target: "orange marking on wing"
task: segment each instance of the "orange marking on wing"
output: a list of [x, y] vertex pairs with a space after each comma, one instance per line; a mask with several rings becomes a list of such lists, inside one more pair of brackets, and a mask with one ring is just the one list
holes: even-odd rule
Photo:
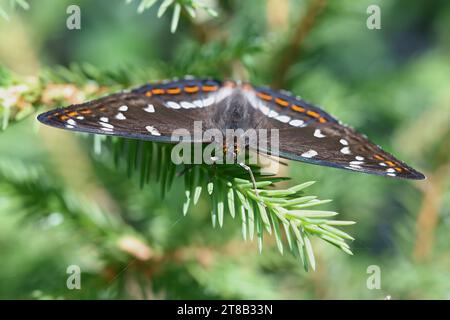
[[390, 166], [393, 167], [395, 166], [395, 163], [391, 161], [386, 161], [385, 163]]
[[302, 107], [296, 105], [292, 105], [291, 108], [292, 109], [295, 111], [300, 112], [305, 112], [306, 110]]
[[384, 159], [384, 158], [376, 154], [373, 156], [376, 160], [377, 159], [383, 161]]
[[164, 94], [165, 92], [165, 90], [164, 89], [156, 88], [157, 89], [152, 89], [152, 93], [155, 94], [159, 95], [160, 94]]
[[320, 116], [320, 114], [316, 112], [308, 110], [306, 113], [308, 114], [306, 115], [308, 115], [315, 118], [319, 118]]
[[285, 100], [278, 98], [277, 99], [276, 97], [275, 102], [278, 104], [284, 107], [287, 107], [289, 104], [289, 102]]
[[151, 97], [152, 96], [152, 92], [150, 90], [145, 93], [145, 94], [147, 97]]
[[92, 112], [92, 111], [88, 109], [83, 109], [85, 110], [81, 110], [80, 113], [83, 114], [91, 114]]
[[261, 92], [258, 92], [257, 95], [261, 98], [268, 101], [272, 100], [272, 96]]
[[67, 114], [69, 117], [73, 117], [79, 114], [77, 113], [79, 112], [73, 111], [72, 111]]
[[194, 93], [199, 91], [199, 87], [197, 86], [186, 86], [185, 88], [184, 86], [184, 91], [188, 93]]
[[402, 172], [403, 170], [403, 169], [399, 167], [395, 167], [394, 169], [398, 172]]
[[64, 121], [69, 119], [70, 118], [66, 115], [62, 115], [59, 117], [61, 121]]
[[182, 91], [181, 90], [180, 88], [169, 88], [168, 90], [167, 88], [167, 93], [170, 94], [178, 94]]
[[319, 117], [319, 122], [322, 123], [326, 123], [327, 121], [325, 118], [321, 117], [320, 119]]
[[202, 85], [202, 90], [208, 92], [212, 91], [216, 91], [218, 88], [218, 86], [212, 86], [204, 85], [203, 87]]

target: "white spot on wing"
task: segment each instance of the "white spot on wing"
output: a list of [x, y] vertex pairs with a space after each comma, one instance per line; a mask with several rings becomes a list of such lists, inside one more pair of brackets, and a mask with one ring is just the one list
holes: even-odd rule
[[362, 161], [352, 161], [348, 163], [351, 165], [359, 165], [365, 163]]
[[75, 126], [76, 124], [76, 122], [72, 119], [68, 119], [67, 122], [69, 125]]
[[291, 118], [289, 116], [283, 115], [279, 115], [281, 116], [277, 116], [276, 119], [281, 122], [284, 123], [285, 123], [289, 122]]
[[72, 125], [66, 124], [66, 128], [67, 128], [71, 129], [75, 127]]
[[180, 103], [181, 107], [186, 109], [195, 108], [196, 106], [194, 104], [187, 101], [181, 101]]
[[295, 127], [299, 127], [303, 125], [304, 123], [304, 121], [303, 120], [295, 119], [293, 120], [292, 120], [288, 123], [291, 125]]
[[320, 129], [316, 129], [314, 133], [314, 136], [318, 138], [322, 138], [326, 137], [324, 134], [323, 135]]
[[385, 172], [391, 173], [395, 173], [395, 169], [391, 168], [389, 168], [385, 170], [387, 171]]
[[351, 152], [349, 148], [350, 147], [345, 147], [341, 149], [340, 152], [344, 154], [351, 154]]
[[348, 141], [344, 139], [340, 139], [340, 143], [343, 145], [347, 146], [348, 145]]
[[203, 107], [206, 107], [212, 105], [214, 102], [215, 101], [213, 97], [210, 97], [203, 99]]
[[180, 105], [177, 103], [172, 101], [168, 101], [167, 103], [166, 101], [167, 106], [170, 108], [176, 109], [180, 109]]
[[261, 111], [264, 115], [268, 115], [270, 111], [269, 107], [268, 107], [265, 105], [261, 103], [259, 106], [259, 107]]
[[364, 157], [360, 156], [355, 156], [355, 159], [359, 161], [361, 161], [365, 159]]
[[103, 127], [105, 128], [101, 128], [101, 130], [109, 132], [112, 132], [114, 130], [111, 128], [107, 128]]
[[317, 155], [318, 154], [314, 149], [313, 151], [312, 149], [308, 151], [301, 154], [302, 157], [307, 158], [311, 158]]
[[275, 111], [271, 110], [268, 114], [267, 116], [270, 118], [272, 118], [278, 116], [278, 113]]
[[394, 173], [387, 173], [388, 177], [389, 176], [395, 177], [397, 175]]
[[123, 113], [119, 112], [115, 117], [116, 119], [121, 120], [125, 120], [126, 118]]
[[114, 126], [108, 123], [103, 122], [99, 121], [98, 123], [105, 128], [108, 128], [113, 129], [114, 127]]
[[105, 117], [100, 117], [100, 121], [105, 122], [109, 122], [109, 118]]
[[148, 132], [150, 132], [151, 135], [159, 136], [161, 135], [159, 131], [155, 128], [152, 126], [147, 126], [145, 127]]
[[85, 119], [84, 118], [84, 116], [77, 116], [76, 119], [81, 120]]
[[145, 111], [149, 113], [153, 113], [155, 112], [155, 108], [154, 108], [153, 104], [148, 104], [146, 108], [142, 109]]
[[204, 107], [203, 106], [203, 104], [202, 100], [194, 100], [193, 103], [194, 105], [200, 108]]
[[120, 106], [118, 110], [124, 112], [126, 112], [128, 110], [128, 106], [124, 105]]

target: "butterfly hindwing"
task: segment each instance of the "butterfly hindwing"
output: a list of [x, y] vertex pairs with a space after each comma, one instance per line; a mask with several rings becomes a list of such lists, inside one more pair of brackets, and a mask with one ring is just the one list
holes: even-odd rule
[[321, 109], [310, 104], [297, 97], [281, 92], [274, 91], [266, 88], [256, 88], [254, 94], [257, 98], [257, 107], [268, 119], [262, 122], [262, 127], [269, 129], [279, 128], [279, 152], [281, 157], [321, 165], [380, 175], [412, 179], [424, 179], [423, 175], [383, 150], [364, 136], [353, 129], [342, 124], [333, 117]]

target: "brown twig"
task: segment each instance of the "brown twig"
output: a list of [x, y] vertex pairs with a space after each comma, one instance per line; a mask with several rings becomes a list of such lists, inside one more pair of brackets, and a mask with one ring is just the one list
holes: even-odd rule
[[417, 261], [421, 261], [427, 258], [432, 251], [434, 240], [434, 234], [438, 221], [438, 217], [440, 208], [445, 191], [445, 184], [450, 173], [450, 167], [448, 164], [441, 166], [432, 174], [428, 177], [427, 184], [423, 190], [424, 196], [421, 208], [416, 223], [416, 230], [417, 234], [413, 251], [413, 258]]
[[281, 56], [279, 64], [275, 69], [272, 85], [275, 88], [282, 88], [285, 82], [287, 73], [294, 62], [306, 37], [311, 30], [317, 17], [327, 4], [327, 0], [312, 0], [304, 16], [299, 21], [287, 46], [284, 51], [284, 55]]

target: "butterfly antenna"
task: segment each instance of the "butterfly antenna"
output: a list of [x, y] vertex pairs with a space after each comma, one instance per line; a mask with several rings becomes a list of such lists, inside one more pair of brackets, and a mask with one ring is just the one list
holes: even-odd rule
[[256, 181], [253, 173], [250, 166], [246, 165], [245, 163], [239, 162], [238, 165], [240, 166], [248, 172], [250, 176], [256, 196], [259, 198], [259, 193], [256, 185]]

